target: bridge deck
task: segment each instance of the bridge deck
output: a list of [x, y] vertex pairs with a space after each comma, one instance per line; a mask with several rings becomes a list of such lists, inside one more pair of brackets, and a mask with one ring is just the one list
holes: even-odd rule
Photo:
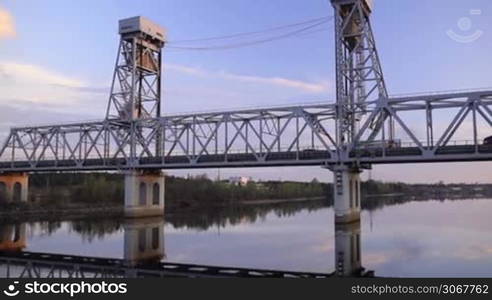
[[[142, 158], [132, 165], [124, 158], [71, 160], [55, 160], [49, 159], [32, 162], [26, 161], [0, 162], [0, 172], [7, 172], [11, 171], [24, 172], [67, 171], [112, 170], [122, 170], [132, 168], [159, 169], [212, 168], [229, 167], [298, 166], [326, 165], [338, 162], [336, 151], [328, 151], [314, 150], [312, 151], [290, 152], [275, 152], [265, 155], [260, 159], [252, 153], [246, 153], [207, 155], [203, 155], [195, 161], [184, 155], [180, 155], [165, 157], [150, 157]], [[459, 145], [442, 147], [434, 152], [430, 149], [421, 149], [417, 147], [410, 147], [387, 149], [378, 148], [355, 150], [350, 153], [350, 159], [362, 163], [380, 164], [401, 163], [440, 162], [477, 161], [492, 160], [492, 145]]]

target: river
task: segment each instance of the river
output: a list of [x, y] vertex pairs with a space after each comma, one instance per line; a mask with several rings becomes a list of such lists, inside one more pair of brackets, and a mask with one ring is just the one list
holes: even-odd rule
[[[41, 222], [1, 225], [0, 250], [10, 247], [18, 247], [21, 251], [43, 252], [102, 257], [137, 259], [154, 256], [165, 261], [196, 264], [327, 273], [335, 270], [336, 260], [347, 254], [344, 268], [351, 268], [358, 265], [375, 272], [375, 276], [408, 277], [492, 277], [492, 198], [477, 200], [410, 201], [363, 211], [361, 223], [341, 228], [334, 226], [333, 209], [320, 201], [247, 206], [238, 208], [228, 208], [190, 214], [186, 216], [170, 215], [163, 218], [134, 221], [108, 220]], [[139, 247], [150, 241], [152, 245], [149, 254]], [[8, 239], [17, 233], [18, 244], [7, 243]], [[150, 233], [144, 237], [138, 235], [148, 229]]]

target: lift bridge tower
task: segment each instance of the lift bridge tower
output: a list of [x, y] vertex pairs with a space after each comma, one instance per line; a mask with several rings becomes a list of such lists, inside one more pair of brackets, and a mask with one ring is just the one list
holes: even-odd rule
[[[131, 128], [134, 121], [157, 118], [161, 116], [161, 103], [162, 49], [166, 42], [166, 33], [164, 28], [146, 18], [140, 16], [131, 18], [120, 20], [119, 25], [120, 42], [115, 66], [110, 96], [106, 114], [106, 121], [119, 122], [121, 130], [120, 135], [133, 135], [132, 140], [137, 139], [143, 135], [141, 131], [146, 130], [145, 121], [141, 121], [139, 129]], [[125, 211], [127, 216], [133, 217], [159, 215], [163, 214], [164, 204], [164, 175], [161, 171], [129, 170], [125, 177]], [[158, 134], [155, 140], [156, 154], [159, 155], [161, 151], [162, 137]], [[135, 143], [127, 142], [132, 154], [136, 152]]]
[[[336, 136], [339, 147], [340, 164], [331, 167], [334, 173], [336, 221], [342, 223], [354, 221], [360, 218], [360, 180], [361, 166], [344, 164], [343, 160], [347, 159], [350, 151], [356, 141], [361, 121], [368, 117], [367, 104], [389, 99], [372, 29], [370, 19], [373, 9], [373, 0], [330, 0], [334, 9], [335, 33], [337, 109], [336, 118]], [[393, 121], [389, 115], [381, 114], [372, 118], [370, 128], [371, 134], [364, 139], [371, 141], [379, 137], [387, 123], [387, 140], [393, 140], [394, 130]]]
[[121, 38], [113, 78], [111, 92], [106, 114], [106, 118], [124, 121], [132, 121], [137, 119], [159, 117], [161, 113], [161, 83], [162, 49], [166, 41], [165, 36], [165, 30], [158, 25], [143, 17], [134, 17], [119, 21], [119, 31]]

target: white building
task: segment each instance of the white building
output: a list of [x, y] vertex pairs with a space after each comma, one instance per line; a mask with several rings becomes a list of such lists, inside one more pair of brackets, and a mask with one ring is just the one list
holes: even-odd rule
[[230, 177], [228, 181], [231, 184], [239, 186], [244, 186], [248, 184], [248, 183], [253, 181], [251, 177], [239, 176], [233, 176], [235, 177]]

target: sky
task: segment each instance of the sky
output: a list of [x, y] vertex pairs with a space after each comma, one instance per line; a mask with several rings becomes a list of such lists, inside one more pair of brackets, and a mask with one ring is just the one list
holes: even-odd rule
[[[4, 138], [11, 126], [100, 119], [104, 117], [118, 44], [117, 20], [141, 14], [166, 27], [169, 42], [259, 30], [333, 15], [329, 0], [224, 0], [202, 1], [198, 0], [134, 1], [128, 0], [40, 1], [0, 0], [0, 138]], [[163, 113], [172, 113], [324, 101], [331, 103], [335, 101], [335, 75], [333, 23], [322, 25], [319, 31], [252, 47], [217, 51], [186, 51], [169, 48], [164, 50]], [[492, 46], [492, 3], [488, 0], [435, 0], [431, 1], [389, 0], [376, 0], [372, 21], [387, 85], [391, 94], [492, 87], [492, 78], [487, 76], [492, 68], [492, 61], [489, 57]], [[392, 181], [423, 182], [490, 182], [490, 163], [397, 165], [377, 166], [370, 172], [373, 179]], [[318, 167], [221, 170], [221, 176], [243, 175], [261, 179], [283, 179], [332, 181], [331, 173]], [[181, 175], [205, 172], [184, 170], [169, 173]], [[211, 170], [208, 175], [215, 177], [219, 171]]]

